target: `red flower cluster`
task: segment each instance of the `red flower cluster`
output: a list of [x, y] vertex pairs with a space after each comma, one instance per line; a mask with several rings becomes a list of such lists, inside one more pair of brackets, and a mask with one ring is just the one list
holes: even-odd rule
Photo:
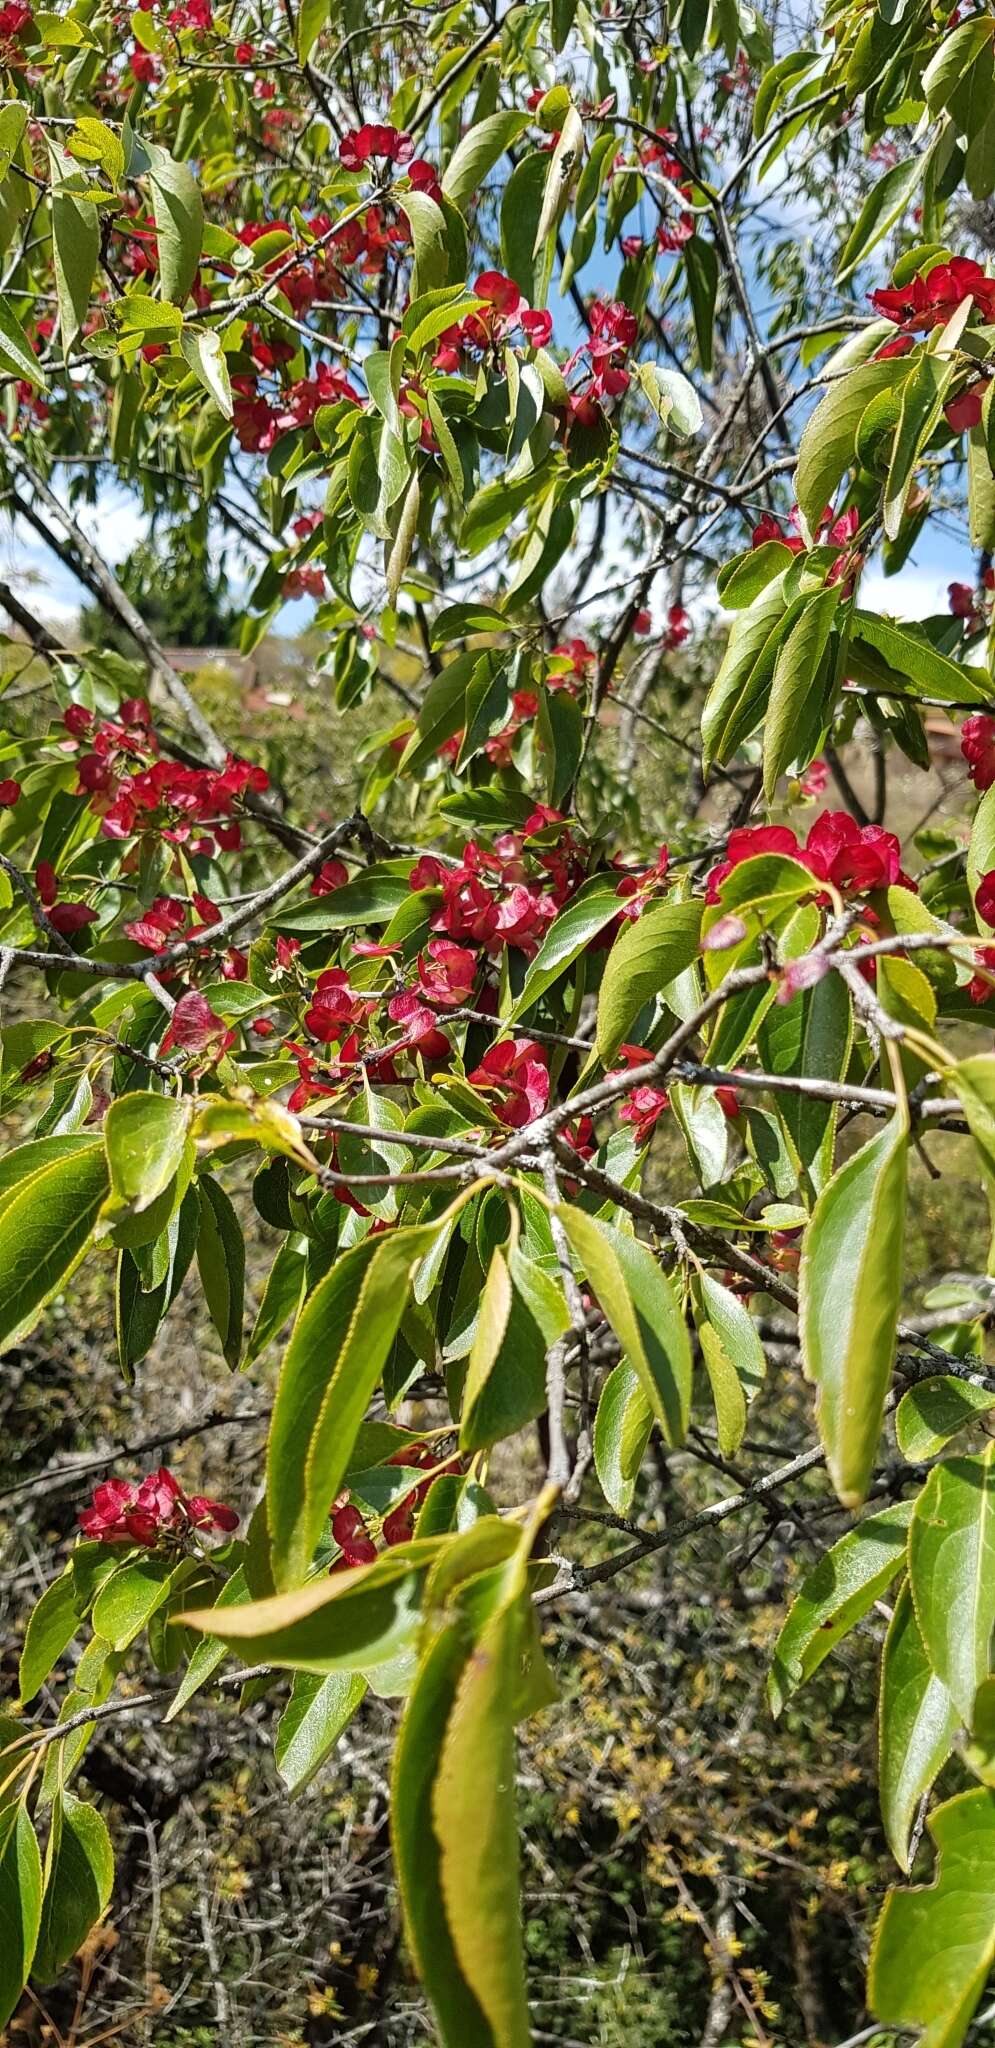
[[[686, 179], [684, 167], [672, 153], [672, 148], [678, 138], [671, 130], [658, 130], [656, 139], [641, 143], [639, 151], [640, 160], [645, 168], [656, 167], [663, 178], [676, 188], [682, 199], [690, 203], [692, 195], [692, 186]], [[656, 238], [659, 249], [664, 252], [680, 249], [695, 232], [694, 215], [684, 208], [658, 229]]]
[[479, 274], [473, 286], [473, 294], [485, 302], [481, 308], [442, 332], [432, 366], [447, 373], [459, 371], [464, 350], [478, 355], [503, 340], [519, 328], [529, 344], [538, 348], [548, 343], [552, 330], [552, 316], [547, 310], [531, 309], [514, 280], [492, 269]]
[[961, 726], [960, 741], [962, 755], [968, 763], [971, 779], [977, 792], [987, 791], [995, 782], [995, 718], [987, 714], [975, 714], [966, 718]]
[[898, 837], [876, 824], [861, 827], [845, 812], [825, 812], [812, 824], [803, 847], [792, 829], [786, 826], [741, 827], [730, 835], [724, 861], [711, 870], [707, 878], [706, 903], [717, 903], [722, 882], [741, 862], [766, 853], [786, 854], [807, 867], [815, 879], [830, 883], [843, 894], [858, 896], [901, 882], [908, 889], [916, 886], [902, 870]]
[[[645, 1083], [634, 1087], [618, 1106], [619, 1122], [632, 1125], [634, 1142], [640, 1147], [648, 1143], [661, 1114], [669, 1108], [669, 1097], [665, 1090], [651, 1083]], [[643, 1047], [625, 1043], [618, 1049], [625, 1066], [612, 1070], [608, 1079], [618, 1078], [628, 1070], [648, 1064], [653, 1055]]]
[[414, 144], [410, 135], [399, 131], [391, 124], [367, 124], [344, 136], [339, 147], [339, 159], [348, 170], [358, 170], [374, 159], [404, 166], [414, 157]]
[[500, 1121], [514, 1129], [520, 1129], [541, 1115], [548, 1105], [550, 1086], [546, 1052], [542, 1046], [528, 1038], [517, 1041], [502, 1040], [489, 1047], [480, 1064], [467, 1077], [470, 1083], [493, 1096], [493, 1106]]
[[600, 416], [602, 401], [620, 398], [628, 388], [631, 378], [624, 361], [637, 339], [638, 325], [634, 314], [620, 302], [594, 300], [588, 311], [589, 337], [573, 355], [565, 368], [568, 376], [583, 357], [587, 359], [587, 374], [582, 387], [571, 392], [569, 403], [571, 415], [582, 425], [594, 425]]
[[[839, 581], [845, 572], [854, 571], [861, 565], [862, 556], [847, 553], [859, 529], [861, 516], [855, 506], [837, 516], [831, 506], [827, 506], [814, 531], [814, 545], [834, 545], [842, 551], [830, 568], [826, 580], [828, 585]], [[779, 521], [770, 513], [764, 514], [753, 531], [751, 545], [754, 550], [766, 543], [776, 541], [787, 547], [794, 554], [805, 551], [806, 544], [798, 530], [800, 510], [795, 504], [789, 517], [790, 532], [786, 532]]]
[[510, 945], [532, 956], [556, 914], [584, 876], [581, 853], [568, 829], [554, 845], [536, 847], [526, 858], [524, 840], [550, 822], [559, 822], [559, 814], [542, 809], [531, 815], [520, 833], [502, 833], [490, 850], [471, 840], [464, 847], [462, 861], [456, 866], [445, 866], [432, 855], [422, 856], [410, 875], [412, 889], [441, 889], [443, 902], [431, 919], [432, 928], [458, 941], [469, 941], [495, 955]]
[[972, 428], [981, 423], [984, 398], [991, 382], [990, 378], [981, 377], [944, 405], [944, 415], [951, 428], [958, 433]]
[[96, 1486], [90, 1507], [79, 1511], [78, 1520], [85, 1536], [102, 1543], [122, 1543], [154, 1548], [160, 1541], [182, 1539], [197, 1529], [229, 1533], [238, 1526], [239, 1516], [227, 1506], [203, 1496], [185, 1496], [174, 1474], [162, 1466], [138, 1483], [115, 1477]]
[[879, 289], [870, 295], [870, 302], [878, 313], [899, 325], [904, 332], [925, 331], [946, 322], [966, 297], [970, 297], [974, 308], [986, 322], [995, 320], [995, 281], [988, 278], [980, 265], [971, 259], [956, 257], [949, 262], [936, 264], [924, 275], [917, 275], [905, 286]]
[[212, 1009], [203, 994], [198, 991], [187, 991], [178, 1000], [171, 1014], [169, 1024], [160, 1044], [160, 1053], [176, 1049], [197, 1054], [208, 1053], [214, 1062], [221, 1058], [234, 1042], [235, 1034]]
[[[407, 1493], [383, 1519], [381, 1531], [385, 1544], [389, 1547], [408, 1541], [413, 1534], [415, 1513], [425, 1499], [435, 1478], [445, 1474], [459, 1474], [463, 1469], [458, 1455], [440, 1464], [431, 1445], [421, 1442], [402, 1447], [386, 1461], [388, 1465], [413, 1468], [430, 1474]], [[330, 1511], [332, 1537], [340, 1546], [342, 1555], [330, 1569], [337, 1572], [375, 1561], [378, 1551], [362, 1513], [347, 1493], [337, 1497]]]
[[229, 754], [224, 770], [193, 768], [161, 758], [148, 704], [142, 699], [128, 699], [119, 706], [117, 721], [106, 721], [93, 728], [93, 715], [83, 706], [73, 703], [64, 714], [64, 725], [73, 740], [87, 740], [89, 750], [80, 754], [78, 794], [87, 796], [102, 816], [102, 834], [123, 840], [135, 832], [153, 830], [175, 844], [186, 844], [196, 831], [191, 850], [200, 853], [237, 849], [241, 842], [241, 829], [234, 817], [235, 807], [248, 791], [261, 793], [270, 786], [265, 770]]

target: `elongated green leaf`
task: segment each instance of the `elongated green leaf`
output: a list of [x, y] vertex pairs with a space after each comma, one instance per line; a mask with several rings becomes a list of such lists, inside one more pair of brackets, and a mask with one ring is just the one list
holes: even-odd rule
[[757, 598], [734, 618], [726, 650], [706, 699], [702, 715], [703, 765], [707, 773], [714, 763], [724, 764], [761, 718], [780, 643], [793, 622], [792, 612], [785, 603], [783, 574], [764, 584]]
[[46, 1880], [38, 1940], [31, 1973], [41, 1986], [53, 1982], [77, 1951], [108, 1905], [113, 1884], [114, 1854], [107, 1826], [97, 1809], [66, 1792], [60, 1801], [57, 1822], [57, 1846]]
[[[458, 1964], [485, 2016], [489, 2033], [475, 2037], [498, 2048], [529, 2048], [532, 2038], [526, 1997], [518, 1877], [518, 1840], [515, 1812], [515, 1745], [511, 1705], [518, 1683], [528, 1603], [520, 1599], [498, 1611], [484, 1627], [460, 1675], [442, 1743], [430, 1809], [439, 1846], [441, 1892]], [[474, 1786], [473, 1827], [467, 1827], [466, 1796], [468, 1786]]]
[[906, 1190], [907, 1125], [898, 1115], [840, 1168], [819, 1197], [806, 1232], [800, 1272], [799, 1323], [804, 1371], [818, 1388], [818, 1424], [834, 1486], [844, 1505], [855, 1506], [864, 1499], [876, 1458], [893, 1360], [901, 1290]]
[[221, 336], [213, 330], [188, 328], [181, 333], [179, 344], [183, 357], [226, 419], [233, 417], [233, 400], [229, 373]]
[[394, 1655], [412, 1641], [419, 1625], [424, 1576], [446, 1538], [418, 1540], [394, 1547], [371, 1564], [333, 1575], [325, 1574], [296, 1589], [229, 1608], [216, 1607], [189, 1611], [180, 1619], [257, 1661], [317, 1672], [366, 1670]]
[[395, 1750], [392, 1770], [391, 1837], [407, 1939], [432, 2006], [445, 2048], [464, 2048], [469, 2042], [492, 2048], [493, 2034], [458, 1958], [442, 1895], [440, 1842], [433, 1824], [432, 1801], [445, 1734], [455, 1703], [458, 1685], [468, 1659], [469, 1645], [463, 1631], [451, 1625], [439, 1634], [424, 1657], [407, 1706]]
[[945, 1686], [933, 1673], [917, 1622], [910, 1588], [906, 1582], [900, 1589], [886, 1639], [882, 1664], [879, 1715], [880, 1757], [879, 1781], [882, 1816], [889, 1845], [902, 1868], [907, 1870], [911, 1831], [921, 1798], [928, 1791], [950, 1753], [960, 1719]]
[[929, 1818], [928, 1827], [937, 1849], [937, 1871], [932, 1885], [890, 1892], [875, 1932], [869, 1970], [869, 2000], [875, 2016], [897, 2027], [924, 2027], [917, 2048], [960, 2048], [995, 1958], [995, 1793], [980, 1787], [946, 1802]]
[[103, 1585], [94, 1606], [92, 1620], [94, 1632], [116, 1650], [124, 1649], [135, 1639], [170, 1593], [170, 1567], [165, 1557], [149, 1556], [122, 1564]]
[[824, 1553], [794, 1600], [776, 1642], [767, 1689], [773, 1713], [778, 1714], [794, 1691], [811, 1676], [839, 1641], [871, 1608], [905, 1563], [913, 1502], [902, 1502], [867, 1517]]
[[842, 283], [903, 214], [910, 200], [919, 187], [926, 167], [926, 158], [912, 155], [888, 168], [867, 195], [843, 251], [837, 273], [837, 284]]
[[430, 1246], [434, 1232], [430, 1227], [393, 1232], [384, 1238], [367, 1240], [340, 1258], [310, 1296], [300, 1316], [284, 1358], [273, 1411], [268, 1451], [267, 1482], [274, 1577], [278, 1586], [291, 1587], [303, 1578], [349, 1461], [355, 1437], [398, 1330], [414, 1265]]
[[73, 1151], [24, 1179], [0, 1214], [0, 1347], [10, 1347], [32, 1328], [45, 1305], [70, 1276], [87, 1250], [107, 1188], [107, 1164], [100, 1144], [77, 1144]]
[[840, 587], [835, 585], [814, 593], [777, 651], [764, 730], [763, 758], [765, 795], [770, 802], [782, 771], [795, 759], [811, 728], [812, 699], [840, 600]]
[[669, 901], [649, 908], [638, 920], [626, 923], [608, 954], [599, 994], [596, 1039], [598, 1058], [608, 1067], [629, 1033], [641, 1009], [689, 967], [697, 955], [701, 921], [701, 903]]
[[706, 377], [712, 374], [714, 354], [714, 323], [719, 274], [719, 258], [715, 245], [696, 231], [685, 244], [684, 261], [692, 310], [700, 366]]
[[558, 1210], [572, 1249], [641, 1383], [668, 1444], [680, 1444], [686, 1433], [690, 1401], [692, 1363], [688, 1331], [671, 1283], [645, 1244], [613, 1226], [563, 1204]]
[[565, 909], [554, 920], [529, 966], [520, 992], [508, 1016], [507, 1022], [512, 1025], [564, 974], [595, 937], [619, 914], [618, 877], [595, 875], [582, 885]]
[[609, 1506], [618, 1514], [627, 1515], [634, 1496], [637, 1476], [648, 1444], [653, 1422], [653, 1411], [644, 1391], [640, 1377], [628, 1363], [623, 1361], [607, 1376], [599, 1401], [593, 1431], [594, 1460], [598, 1478]]
[[28, 1703], [37, 1693], [79, 1628], [80, 1620], [76, 1605], [76, 1589], [71, 1571], [67, 1570], [51, 1582], [33, 1609], [26, 1628], [19, 1669], [19, 1692], [22, 1705]]
[[[764, 1066], [770, 1073], [841, 1082], [847, 1070], [852, 1036], [852, 1006], [849, 992], [841, 976], [829, 973], [811, 988], [798, 993], [786, 1004], [778, 1003], [769, 1008], [759, 1028], [759, 1045]], [[837, 1106], [805, 1094], [786, 1091], [775, 1096], [778, 1117], [794, 1157], [802, 1191], [810, 1201], [819, 1194], [831, 1175]]]
[[88, 310], [99, 256], [100, 232], [96, 208], [89, 200], [77, 197], [66, 188], [68, 181], [80, 177], [77, 168], [65, 153], [49, 144], [52, 173], [51, 206], [54, 267], [58, 302], [60, 337], [64, 355], [68, 356], [84, 324]]
[[502, 110], [486, 116], [468, 129], [451, 157], [441, 180], [443, 192], [459, 208], [470, 196], [479, 192], [489, 171], [529, 124], [531, 116], [526, 112]]
[[975, 1692], [989, 1671], [992, 1632], [995, 1622], [995, 1443], [980, 1456], [952, 1459], [933, 1468], [917, 1501], [909, 1540], [909, 1572], [917, 1619], [933, 1670], [946, 1686], [964, 1720], [970, 1724]]
[[448, 279], [449, 259], [446, 218], [442, 210], [426, 192], [413, 191], [404, 195], [400, 202], [409, 224], [415, 255], [415, 267], [412, 285], [412, 292], [418, 296], [445, 285]]
[[[208, 1638], [198, 1644], [190, 1659], [185, 1673], [164, 1717], [167, 1723], [181, 1713], [191, 1697], [207, 1683], [223, 1662], [227, 1652], [225, 1643]], [[239, 1566], [222, 1588], [218, 1596], [217, 1606], [225, 1608], [245, 1604], [250, 1596], [243, 1567]]]
[[241, 1350], [244, 1296], [245, 1252], [244, 1238], [233, 1205], [222, 1187], [211, 1176], [202, 1174], [198, 1182], [200, 1198], [200, 1226], [197, 1241], [197, 1263], [207, 1305], [221, 1341], [223, 1355], [230, 1366], [237, 1365]]
[[[988, 1262], [988, 1273], [995, 1271], [995, 1056], [988, 1053], [971, 1056], [959, 1062], [950, 1070], [949, 1081], [962, 1103], [987, 1191], [992, 1221], [992, 1233]], [[976, 818], [969, 861], [969, 880], [971, 863], [979, 851], [984, 851], [982, 835], [990, 819], [995, 821], [995, 809], [986, 813], [984, 826], [979, 829], [978, 822], [987, 802], [987, 792]]]
[[880, 673], [885, 681], [892, 675], [907, 681], [911, 693], [934, 697], [953, 704], [989, 701], [990, 683], [984, 670], [954, 662], [931, 644], [924, 633], [907, 624], [856, 609], [851, 615], [851, 636], [848, 665], [860, 680], [875, 681]]
[[550, 161], [533, 248], [533, 261], [540, 258], [547, 240], [562, 219], [568, 203], [573, 176], [583, 157], [584, 143], [583, 123], [573, 104], [567, 107]]
[[192, 1102], [137, 1090], [119, 1097], [108, 1108], [104, 1123], [104, 1134], [110, 1182], [107, 1215], [127, 1210], [136, 1215], [149, 1208], [168, 1187], [178, 1171], [188, 1140], [192, 1111]]
[[37, 1837], [23, 1804], [0, 1852], [0, 2027], [5, 2027], [19, 2000], [30, 1971], [40, 1928], [42, 1901], [42, 1869]]
[[328, 21], [330, 8], [330, 0], [301, 0], [297, 22], [297, 51], [300, 64], [305, 65], [318, 38]]
[[903, 379], [908, 372], [900, 360], [888, 359], [864, 364], [836, 380], [806, 422], [801, 436], [795, 482], [798, 504], [810, 531], [814, 531], [827, 504], [832, 501], [841, 479], [853, 461], [857, 429], [870, 399]]
[[546, 1274], [514, 1252], [507, 1263], [500, 1246], [492, 1253], [464, 1383], [459, 1442], [465, 1451], [477, 1450], [510, 1436], [544, 1411], [546, 1403], [545, 1361], [546, 1347], [570, 1326], [563, 1295]]
[[720, 1450], [723, 1456], [734, 1456], [745, 1431], [748, 1404], [760, 1389], [766, 1374], [766, 1359], [754, 1322], [742, 1302], [711, 1275], [703, 1272], [695, 1278], [693, 1293], [696, 1326], [716, 1410]]
[[274, 1742], [274, 1760], [281, 1776], [292, 1795], [308, 1785], [334, 1748], [344, 1730], [355, 1714], [367, 1690], [366, 1681], [359, 1674], [333, 1673], [323, 1676], [310, 1672], [299, 1672], [294, 1678], [289, 1701], [279, 1721]]
[[995, 1395], [987, 1389], [949, 1375], [937, 1374], [908, 1389], [901, 1399], [895, 1420], [897, 1441], [903, 1456], [912, 1463], [924, 1462], [934, 1457], [954, 1435], [973, 1421], [995, 1408]]
[[202, 249], [204, 221], [204, 209], [199, 187], [188, 163], [175, 161], [162, 146], [146, 142], [145, 147], [149, 157], [153, 216], [156, 228], [160, 278], [164, 298], [180, 307], [185, 303], [196, 276]]
[[[915, 366], [902, 391], [901, 407], [884, 497], [884, 528], [888, 538], [895, 540], [901, 527], [917, 464], [942, 416], [943, 405], [954, 373], [955, 358], [924, 355]], [[895, 170], [907, 168], [896, 164]]]
[[0, 294], [0, 366], [28, 382], [37, 390], [46, 390], [48, 386], [45, 376], [20, 324], [16, 318], [6, 297]]

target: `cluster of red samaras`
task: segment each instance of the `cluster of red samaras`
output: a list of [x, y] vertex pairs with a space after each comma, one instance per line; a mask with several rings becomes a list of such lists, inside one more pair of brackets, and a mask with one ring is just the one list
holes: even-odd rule
[[163, 1466], [137, 1482], [120, 1478], [110, 1479], [96, 1486], [90, 1506], [80, 1511], [78, 1518], [83, 1534], [97, 1542], [154, 1548], [161, 1543], [182, 1541], [196, 1532], [231, 1533], [238, 1525], [239, 1517], [230, 1507], [201, 1495], [186, 1496], [174, 1474]]
[[[444, 1474], [462, 1474], [462, 1465], [458, 1455], [440, 1462], [434, 1449], [425, 1441], [403, 1446], [385, 1462], [391, 1466], [412, 1468], [428, 1474], [401, 1497], [397, 1505], [382, 1519], [381, 1532], [385, 1544], [390, 1547], [409, 1540], [413, 1534], [415, 1513], [425, 1499], [434, 1480]], [[340, 1547], [341, 1555], [330, 1568], [333, 1573], [374, 1562], [379, 1553], [364, 1516], [347, 1491], [337, 1498], [330, 1511], [332, 1537]]]

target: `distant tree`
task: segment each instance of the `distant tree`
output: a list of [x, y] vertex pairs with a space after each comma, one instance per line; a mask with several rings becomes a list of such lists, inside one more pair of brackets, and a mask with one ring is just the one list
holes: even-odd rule
[[[118, 580], [156, 638], [165, 645], [194, 647], [229, 646], [235, 639], [240, 610], [230, 602], [228, 577], [225, 567], [214, 563], [208, 550], [189, 525], [184, 524], [154, 529], [132, 549], [118, 569]], [[81, 610], [80, 625], [86, 641], [106, 642], [126, 654], [134, 654], [134, 642], [126, 627], [108, 616], [103, 607], [96, 604]]]

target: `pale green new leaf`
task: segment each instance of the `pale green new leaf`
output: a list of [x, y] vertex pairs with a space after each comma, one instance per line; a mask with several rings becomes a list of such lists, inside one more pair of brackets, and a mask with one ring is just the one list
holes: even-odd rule
[[304, 1790], [334, 1748], [344, 1730], [357, 1711], [367, 1691], [366, 1679], [356, 1673], [335, 1672], [323, 1676], [309, 1672], [299, 1672], [294, 1677], [289, 1700], [278, 1723], [274, 1743], [274, 1762], [291, 1795]]
[[995, 1392], [950, 1375], [938, 1374], [908, 1388], [899, 1405], [895, 1419], [896, 1435], [901, 1455], [911, 1463], [920, 1463], [932, 1459], [956, 1433], [995, 1408]]
[[558, 1211], [571, 1247], [647, 1396], [668, 1444], [679, 1445], [686, 1434], [690, 1402], [692, 1363], [688, 1330], [671, 1283], [646, 1245], [614, 1226], [591, 1217], [579, 1209], [561, 1204]]

